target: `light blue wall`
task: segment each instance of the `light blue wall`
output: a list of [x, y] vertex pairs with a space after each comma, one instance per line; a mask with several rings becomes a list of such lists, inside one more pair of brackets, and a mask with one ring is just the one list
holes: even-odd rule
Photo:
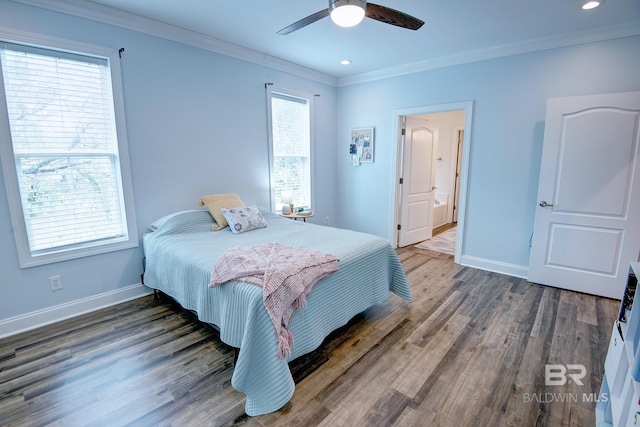
[[[339, 187], [337, 204], [342, 207], [339, 226], [370, 232], [390, 239], [392, 218], [388, 207], [394, 184], [393, 167], [395, 130], [392, 125], [394, 110], [473, 100], [473, 121], [471, 135], [465, 235], [462, 257], [472, 257], [494, 265], [499, 270], [506, 265], [526, 272], [529, 256], [529, 241], [533, 228], [547, 98], [589, 94], [640, 90], [640, 36], [537, 52], [456, 66], [340, 88], [338, 92], [338, 127], [337, 166]], [[375, 163], [353, 167], [348, 163], [347, 144], [350, 127], [371, 126], [376, 128]]]
[[[280, 87], [321, 95], [315, 98], [315, 184], [316, 218], [310, 219], [323, 223], [325, 217], [335, 218], [334, 204], [336, 185], [335, 154], [336, 88], [254, 64], [196, 48], [112, 26], [0, 0], [0, 27], [115, 48], [125, 47], [121, 64], [128, 137], [138, 229], [141, 236], [150, 222], [160, 216], [176, 210], [197, 208], [200, 196], [220, 192], [238, 192], [246, 204], [269, 205], [265, 82], [272, 82]], [[0, 321], [108, 292], [140, 282], [142, 247], [82, 259], [26, 269], [19, 268], [4, 184], [0, 187]], [[48, 277], [57, 274], [61, 276], [64, 287], [61, 291], [51, 292]]]
[[[513, 265], [526, 269], [535, 208], [546, 103], [548, 97], [640, 90], [640, 37], [630, 37], [479, 62], [339, 88], [181, 44], [100, 23], [0, 0], [0, 26], [125, 50], [122, 62], [125, 109], [138, 228], [141, 234], [150, 221], [171, 211], [194, 208], [201, 195], [219, 192], [238, 192], [247, 203], [268, 206], [268, 181], [265, 83], [321, 95], [315, 98], [315, 222], [322, 223], [328, 215], [332, 224], [391, 238], [390, 198], [394, 179], [391, 175], [395, 132], [391, 123], [394, 110], [467, 101], [474, 103], [471, 138], [464, 255], [499, 265]], [[24, 270], [19, 268], [4, 185], [0, 187], [0, 321], [103, 294], [140, 282], [142, 248], [123, 251]], [[347, 150], [350, 127], [374, 126], [376, 130], [375, 163], [351, 167]], [[55, 292], [49, 290], [48, 276], [61, 275], [65, 289]]]

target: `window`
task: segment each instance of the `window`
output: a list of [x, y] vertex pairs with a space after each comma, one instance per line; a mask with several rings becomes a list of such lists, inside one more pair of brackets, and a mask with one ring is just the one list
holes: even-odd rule
[[269, 139], [270, 154], [271, 210], [281, 212], [283, 192], [290, 192], [292, 196], [292, 201], [295, 207], [312, 208], [312, 161], [311, 157], [312, 147], [312, 108], [311, 97], [303, 94], [285, 93], [272, 89], [268, 89]]
[[0, 93], [3, 99], [0, 103], [0, 128], [9, 129], [0, 134], [3, 167], [20, 261], [22, 268], [137, 246], [137, 240], [128, 166], [126, 140], [124, 133], [123, 111], [121, 102], [119, 72], [114, 72], [113, 62], [117, 62], [117, 53], [94, 48], [94, 52], [80, 53], [66, 49], [45, 48], [30, 44], [0, 41]]

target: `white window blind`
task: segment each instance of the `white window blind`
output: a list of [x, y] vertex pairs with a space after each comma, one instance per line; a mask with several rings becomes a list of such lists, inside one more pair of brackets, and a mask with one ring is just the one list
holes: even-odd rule
[[[70, 251], [76, 253], [62, 258], [90, 255], [97, 252], [81, 250], [121, 242], [129, 242], [131, 229], [127, 223], [112, 86], [110, 63], [108, 58], [13, 43], [0, 43], [0, 61], [17, 185], [29, 254], [22, 266], [35, 265], [46, 262], [46, 255]], [[49, 262], [58, 261], [61, 257], [53, 257]], [[34, 260], [43, 255], [42, 263]]]
[[271, 177], [272, 187], [271, 191], [272, 207], [273, 211], [279, 211], [282, 205], [281, 198], [284, 191], [292, 192], [294, 206], [299, 207], [311, 208], [311, 177], [312, 173], [311, 160], [311, 102], [309, 97], [299, 96], [270, 91], [270, 95], [271, 153], [272, 162], [271, 169]]

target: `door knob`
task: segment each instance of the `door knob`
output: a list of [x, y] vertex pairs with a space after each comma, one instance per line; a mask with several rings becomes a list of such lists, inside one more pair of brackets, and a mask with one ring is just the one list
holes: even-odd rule
[[541, 201], [539, 204], [539, 206], [544, 207], [552, 207], [553, 205], [554, 204], [549, 204], [545, 201]]

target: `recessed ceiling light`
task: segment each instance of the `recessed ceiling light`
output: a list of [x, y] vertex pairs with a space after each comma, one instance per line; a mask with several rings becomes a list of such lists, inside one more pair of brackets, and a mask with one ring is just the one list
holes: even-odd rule
[[584, 3], [581, 8], [584, 10], [590, 10], [596, 8], [605, 2], [602, 0], [592, 0]]
[[345, 59], [343, 59], [340, 63], [343, 65], [347, 65], [351, 64], [351, 60]]

